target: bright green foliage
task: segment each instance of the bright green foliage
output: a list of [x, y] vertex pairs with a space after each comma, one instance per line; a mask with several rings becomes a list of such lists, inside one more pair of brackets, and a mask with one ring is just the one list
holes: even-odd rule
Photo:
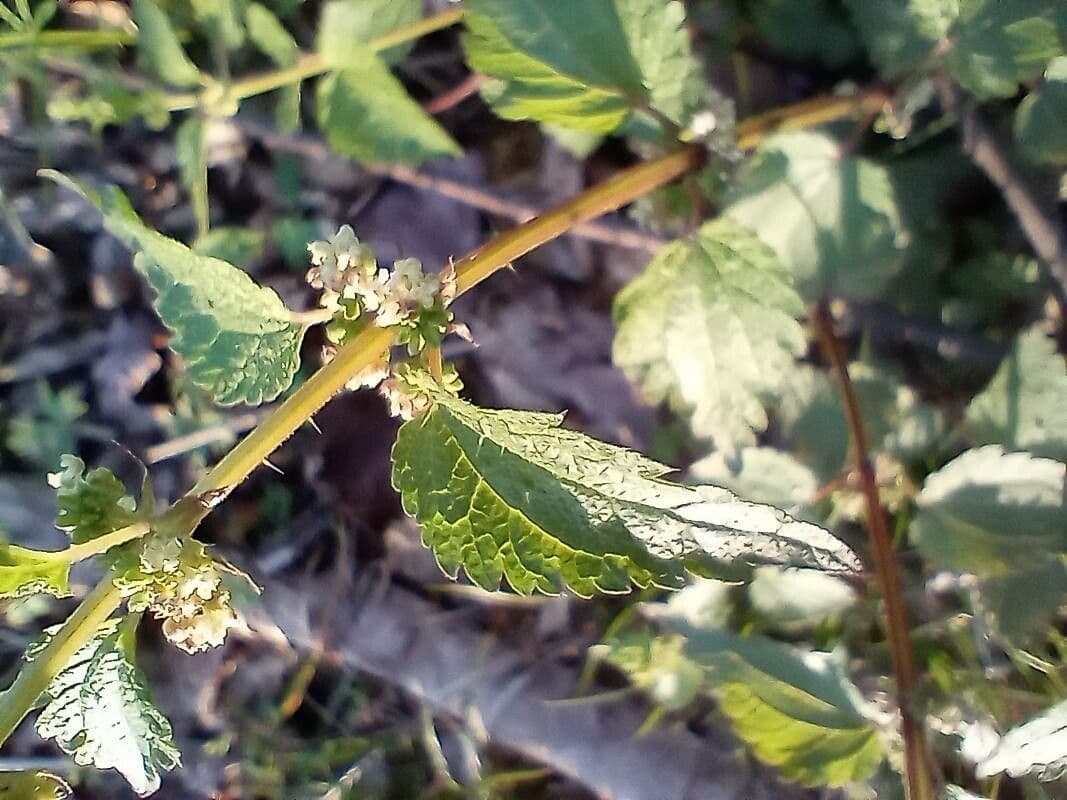
[[149, 88], [135, 92], [107, 74], [94, 75], [86, 78], [84, 94], [69, 92], [58, 93], [49, 99], [46, 110], [50, 118], [57, 121], [86, 121], [93, 131], [99, 133], [105, 125], [125, 123], [141, 117], [149, 127], [160, 131], [168, 125], [171, 116], [166, 104], [166, 95], [158, 89]]
[[238, 49], [244, 42], [245, 32], [242, 23], [242, 0], [191, 0], [192, 9], [198, 23], [212, 38], [220, 42], [229, 50]]
[[394, 450], [393, 485], [401, 492], [405, 510], [421, 524], [425, 540], [448, 575], [455, 575], [462, 566], [476, 584], [495, 590], [504, 577], [519, 593], [572, 591], [580, 596], [627, 591], [630, 585], [682, 586], [686, 566], [703, 570], [755, 563], [795, 564], [835, 571], [857, 571], [860, 563], [845, 545], [815, 525], [798, 522], [773, 508], [744, 502], [724, 489], [675, 485], [662, 478], [671, 469], [637, 454], [559, 427], [563, 418], [551, 414], [480, 409], [426, 385], [434, 403], [430, 411], [401, 427]]
[[5, 800], [65, 800], [72, 795], [72, 789], [62, 778], [48, 773], [35, 771], [25, 772], [0, 772], [0, 799]]
[[1067, 547], [1067, 508], [1064, 504], [1065, 465], [1049, 459], [1035, 458], [1026, 453], [1005, 453], [999, 446], [988, 446], [968, 451], [928, 477], [917, 500], [919, 512], [912, 526], [912, 535], [921, 552], [936, 565], [961, 572], [970, 572], [980, 576], [1001, 576], [1031, 569], [1047, 560], [1058, 560]]
[[80, 544], [134, 523], [136, 519], [136, 504], [133, 498], [127, 495], [125, 486], [111, 471], [103, 467], [95, 468], [86, 472], [84, 461], [72, 455], [65, 455], [61, 460], [62, 471], [50, 475], [50, 483], [56, 490], [57, 513], [56, 526], [68, 532], [73, 544]]
[[755, 444], [755, 434], [768, 425], [762, 402], [773, 395], [806, 346], [802, 329], [796, 320], [805, 310], [791, 284], [790, 277], [773, 252], [751, 233], [730, 220], [706, 223], [693, 241], [677, 241], [662, 249], [643, 272], [618, 295], [613, 312], [618, 329], [613, 348], [613, 361], [642, 386], [647, 397], [656, 403], [668, 399], [678, 410], [689, 413], [695, 434], [712, 439], [718, 449], [732, 451], [736, 446]]
[[326, 76], [319, 84], [317, 94], [319, 124], [335, 150], [365, 162], [401, 163], [416, 166], [429, 159], [458, 155], [461, 151], [450, 136], [409, 97], [404, 88], [380, 58], [363, 48], [351, 48], [346, 69]]
[[1057, 352], [1056, 343], [1037, 326], [1019, 335], [1008, 356], [986, 388], [970, 403], [964, 421], [977, 444], [1000, 444], [1009, 449], [1025, 450], [1037, 456], [1067, 461], [1067, 365], [1067, 361]]
[[740, 171], [735, 189], [729, 195], [726, 215], [757, 233], [793, 273], [798, 292], [807, 300], [814, 300], [825, 293], [861, 299], [878, 295], [889, 278], [901, 267], [906, 237], [887, 170], [867, 159], [844, 154], [839, 143], [824, 134], [802, 132], [775, 136], [765, 141]]
[[[414, 23], [422, 17], [422, 3], [417, 0], [332, 0], [324, 5], [319, 20], [317, 51], [332, 68], [341, 69], [363, 67], [361, 57], [367, 48], [358, 46]], [[391, 63], [403, 57], [411, 47], [411, 42], [385, 50], [381, 55], [386, 61]]]
[[37, 732], [45, 739], [51, 738], [80, 765], [106, 769], [115, 768], [139, 795], [149, 795], [160, 786], [160, 771], [170, 770], [180, 762], [180, 755], [173, 741], [171, 725], [152, 703], [141, 676], [128, 658], [118, 621], [108, 621], [90, 642], [76, 652], [69, 662], [50, 684], [43, 697], [44, 706], [37, 719]]
[[817, 477], [812, 470], [789, 453], [770, 447], [744, 447], [731, 456], [721, 452], [715, 452], [695, 463], [689, 468], [689, 476], [698, 481], [724, 487], [749, 500], [781, 508], [794, 517], [810, 520], [814, 517], [811, 507], [819, 485]]
[[527, 119], [606, 134], [620, 127], [634, 108], [650, 107], [681, 125], [701, 99], [703, 88], [699, 68], [690, 54], [682, 4], [665, 0], [590, 0], [579, 5], [567, 0], [473, 0], [467, 20], [469, 32], [464, 41], [471, 66], [495, 79], [484, 92], [497, 113], [508, 119]]
[[43, 592], [60, 598], [70, 594], [68, 581], [70, 562], [55, 558], [49, 554], [12, 545], [0, 545], [0, 598], [6, 599], [26, 596]]
[[138, 51], [140, 59], [160, 80], [177, 87], [194, 87], [200, 85], [201, 75], [182, 47], [167, 15], [153, 0], [133, 0], [132, 7], [134, 20], [138, 27]]
[[[297, 43], [273, 13], [263, 5], [253, 2], [247, 6], [245, 19], [249, 40], [279, 67], [288, 67], [297, 64], [300, 53]], [[279, 129], [288, 132], [298, 129], [300, 125], [300, 109], [301, 87], [299, 81], [278, 89], [278, 102], [275, 113]]]
[[657, 706], [670, 710], [682, 709], [697, 697], [704, 684], [703, 670], [684, 655], [684, 641], [681, 637], [653, 636], [645, 632], [636, 632], [591, 648], [590, 655], [595, 658], [606, 660], [625, 673], [632, 684], [646, 694]]
[[53, 391], [46, 381], [41, 380], [36, 384], [36, 396], [37, 406], [32, 415], [25, 415], [14, 418], [10, 424], [6, 444], [15, 454], [45, 469], [57, 468], [62, 455], [76, 450], [74, 424], [89, 410], [82, 398], [82, 389], [78, 386], [72, 386]]
[[198, 236], [206, 235], [210, 227], [206, 148], [205, 143], [206, 125], [202, 117], [190, 116], [179, 125], [175, 134], [175, 149], [179, 170], [190, 199], [190, 203], [196, 222]]
[[961, 12], [957, 26], [952, 32], [955, 42], [945, 58], [949, 70], [964, 87], [981, 98], [1010, 97], [1016, 93], [1019, 83], [1039, 75], [1051, 59], [1063, 54], [1067, 43], [1067, 12], [1058, 0], [974, 0], [960, 4]]
[[1067, 57], [1061, 57], [1052, 61], [1045, 73], [1045, 82], [1023, 100], [1016, 109], [1014, 125], [1016, 138], [1025, 152], [1036, 161], [1057, 165], [1067, 165], [1067, 125], [1063, 124], [1067, 116]]
[[1002, 773], [1015, 777], [1033, 775], [1042, 780], [1057, 780], [1067, 771], [1067, 701], [1058, 704], [1011, 730], [1004, 736], [991, 754], [978, 765], [976, 771], [979, 777], [988, 777]]
[[697, 628], [669, 614], [655, 616], [664, 619], [670, 628], [685, 635], [684, 656], [705, 670], [705, 683], [717, 697], [720, 711], [727, 717], [735, 733], [750, 746], [758, 758], [777, 767], [786, 778], [810, 786], [841, 786], [868, 778], [883, 760], [882, 748], [869, 711], [864, 708], [858, 690], [849, 682], [840, 658], [830, 653], [804, 652], [763, 637], [742, 637], [723, 631]]
[[275, 291], [257, 285], [247, 274], [222, 260], [198, 255], [180, 243], [144, 226], [118, 188], [108, 186], [102, 195], [59, 174], [47, 173], [54, 180], [82, 194], [104, 214], [105, 227], [136, 253], [134, 264], [157, 292], [156, 310], [173, 335], [170, 346], [184, 358], [193, 383], [208, 391], [221, 404], [247, 403], [254, 405], [275, 398], [290, 385], [299, 365], [299, 346], [304, 330], [291, 320], [289, 313]]
[[[791, 441], [802, 461], [813, 469], [822, 481], [830, 480], [845, 468], [848, 456], [849, 438], [844, 409], [838, 391], [827, 373], [809, 366], [799, 366], [791, 372], [782, 392], [782, 400], [777, 410], [784, 434]], [[943, 426], [941, 415], [936, 409], [921, 402], [914, 392], [886, 370], [866, 363], [856, 362], [849, 365], [849, 372], [860, 402], [872, 449], [905, 461], [920, 455], [938, 440]]]

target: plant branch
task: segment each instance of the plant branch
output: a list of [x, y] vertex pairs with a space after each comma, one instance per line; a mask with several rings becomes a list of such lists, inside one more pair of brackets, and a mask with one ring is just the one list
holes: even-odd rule
[[766, 137], [774, 133], [807, 128], [855, 116], [862, 116], [879, 111], [888, 100], [887, 94], [878, 88], [861, 91], [858, 95], [845, 97], [821, 96], [806, 100], [749, 117], [737, 125], [737, 147], [742, 150], [752, 149]]
[[841, 393], [854, 457], [866, 508], [867, 524], [877, 577], [885, 608], [885, 624], [894, 676], [904, 745], [906, 797], [910, 800], [937, 800], [934, 766], [922, 722], [912, 708], [917, 676], [908, 616], [887, 517], [881, 503], [874, 469], [869, 456], [869, 441], [857, 394], [848, 372], [845, 352], [835, 332], [829, 303], [823, 299], [814, 310], [813, 323], [822, 349], [837, 379]]
[[1000, 191], [1006, 203], [1016, 218], [1035, 253], [1047, 263], [1049, 272], [1056, 283], [1060, 302], [1067, 305], [1067, 237], [1052, 208], [1031, 189], [992, 130], [987, 126], [972, 101], [946, 76], [939, 76], [938, 88], [943, 108], [957, 115], [961, 130], [963, 148], [974, 162]]
[[83, 601], [52, 637], [46, 646], [31, 660], [26, 663], [11, 686], [0, 695], [0, 746], [6, 741], [51, 682], [78, 650], [88, 642], [101, 625], [119, 606], [122, 600], [121, 594], [109, 578], [104, 578]]
[[72, 30], [23, 31], [8, 33], [0, 35], [0, 51], [25, 47], [31, 47], [37, 52], [47, 49], [71, 47], [79, 49], [91, 49], [130, 45], [137, 39], [133, 33], [117, 30]]
[[102, 535], [81, 544], [73, 544], [62, 550], [38, 553], [50, 560], [73, 563], [84, 560], [96, 555], [101, 554], [114, 547], [145, 535], [150, 531], [150, 524], [143, 522], [139, 522]]

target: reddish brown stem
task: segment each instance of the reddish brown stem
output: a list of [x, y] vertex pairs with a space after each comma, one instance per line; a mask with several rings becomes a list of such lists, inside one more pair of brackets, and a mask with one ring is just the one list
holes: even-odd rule
[[814, 310], [813, 323], [824, 355], [830, 364], [840, 388], [858, 476], [866, 507], [867, 524], [879, 588], [884, 602], [886, 631], [896, 686], [896, 697], [900, 712], [905, 761], [905, 787], [908, 800], [936, 800], [936, 774], [921, 718], [916, 715], [912, 707], [917, 674], [907, 611], [886, 512], [881, 503], [874, 469], [869, 454], [869, 441], [857, 393], [849, 375], [845, 351], [836, 334], [828, 302], [823, 299]]

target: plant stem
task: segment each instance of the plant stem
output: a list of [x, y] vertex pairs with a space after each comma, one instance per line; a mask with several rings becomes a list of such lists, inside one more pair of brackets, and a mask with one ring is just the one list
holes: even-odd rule
[[909, 622], [886, 513], [881, 504], [875, 473], [869, 454], [869, 441], [856, 390], [850, 379], [844, 349], [836, 334], [828, 302], [824, 299], [817, 306], [813, 314], [813, 322], [821, 347], [835, 374], [840, 388], [856, 466], [866, 507], [867, 524], [877, 577], [885, 607], [885, 624], [896, 688], [896, 697], [900, 712], [905, 764], [905, 787], [908, 800], [936, 800], [934, 765], [921, 720], [916, 715], [911, 705], [917, 680], [914, 652], [910, 636]]
[[[514, 260], [562, 234], [575, 225], [613, 210], [674, 179], [703, 163], [706, 154], [699, 147], [689, 147], [629, 169], [521, 226], [496, 237], [455, 264], [457, 275], [457, 295], [462, 294]], [[187, 496], [195, 497], [208, 492], [229, 491], [244, 479], [358, 373], [381, 358], [393, 341], [393, 333], [387, 329], [370, 326], [341, 348], [333, 360], [320, 369], [198, 482]]]
[[118, 30], [47, 30], [28, 32], [14, 32], [0, 35], [0, 50], [16, 49], [22, 47], [31, 47], [38, 52], [45, 49], [64, 47], [72, 47], [78, 49], [85, 49], [129, 45], [134, 43], [136, 39], [134, 34]]
[[120, 605], [122, 597], [109, 578], [104, 578], [92, 591], [64, 623], [44, 648], [33, 660], [26, 663], [11, 686], [0, 695], [0, 744], [4, 743], [33, 706], [52, 680], [70, 660], [74, 653], [87, 643], [100, 626]]
[[747, 118], [737, 125], [737, 145], [740, 150], [752, 149], [764, 138], [772, 133], [807, 128], [857, 115], [861, 116], [877, 111], [886, 103], [887, 96], [881, 89], [870, 89], [851, 97], [821, 96], [782, 107]]
[[146, 535], [150, 529], [150, 525], [144, 522], [140, 522], [129, 525], [80, 544], [73, 544], [65, 549], [48, 553], [48, 557], [54, 560], [60, 560], [71, 563], [77, 562], [105, 552], [111, 548]]
[[[308, 53], [302, 55], [295, 65], [254, 75], [231, 83], [228, 88], [231, 99], [240, 100], [297, 83], [336, 68], [317, 53]], [[458, 23], [463, 18], [464, 8], [458, 7], [430, 16], [371, 40], [366, 46], [374, 52], [380, 52]], [[187, 110], [199, 106], [199, 96], [195, 93], [168, 94], [166, 107], [171, 111]]]

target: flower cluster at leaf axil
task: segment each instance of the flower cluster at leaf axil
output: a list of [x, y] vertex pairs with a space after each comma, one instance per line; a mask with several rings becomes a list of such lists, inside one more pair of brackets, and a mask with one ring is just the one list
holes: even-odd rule
[[148, 610], [162, 622], [162, 630], [167, 639], [186, 652], [194, 653], [222, 644], [229, 629], [238, 623], [237, 617], [230, 603], [230, 591], [224, 586], [220, 571], [202, 543], [188, 537], [169, 536], [157, 533], [145, 539], [135, 562], [130, 561], [115, 579], [115, 584], [128, 599], [128, 608], [134, 612]]
[[[335, 315], [325, 328], [328, 344], [324, 349], [325, 361], [332, 360], [339, 348], [369, 325], [396, 330], [396, 345], [406, 346], [409, 356], [419, 356], [429, 347], [439, 347], [443, 338], [451, 332], [470, 340], [467, 327], [456, 322], [448, 307], [456, 296], [456, 272], [451, 263], [438, 273], [426, 273], [419, 259], [407, 258], [395, 261], [391, 269], [380, 268], [374, 251], [358, 239], [350, 226], [344, 225], [327, 241], [315, 241], [308, 245], [312, 266], [306, 277], [312, 287], [322, 290], [321, 305]], [[391, 366], [388, 353], [348, 382], [349, 389], [378, 387], [389, 402], [391, 414], [409, 419], [425, 408], [427, 401], [406, 391], [404, 381]], [[447, 385], [458, 385], [458, 375], [447, 365], [442, 380]]]

